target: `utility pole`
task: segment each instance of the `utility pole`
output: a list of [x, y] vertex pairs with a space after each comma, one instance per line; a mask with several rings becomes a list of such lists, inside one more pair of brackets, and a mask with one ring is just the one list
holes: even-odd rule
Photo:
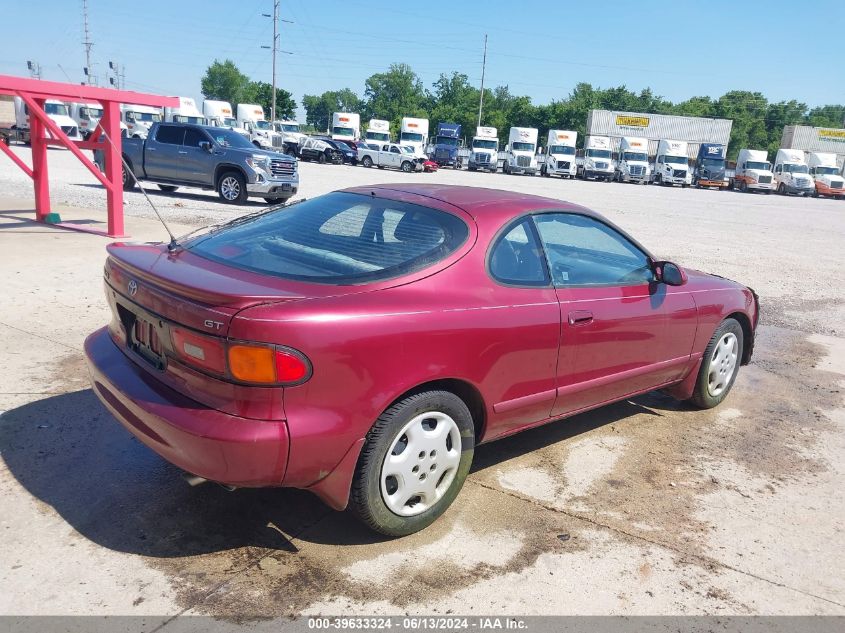
[[109, 84], [118, 89], [125, 89], [125, 66], [120, 66], [117, 62], [109, 61], [108, 65], [110, 70], [113, 71], [113, 76], [109, 77]]
[[[280, 35], [278, 31], [280, 0], [274, 0], [274, 9], [273, 14], [261, 14], [265, 17], [273, 19], [273, 41], [272, 46], [262, 46], [263, 49], [272, 49], [272, 94], [271, 117], [271, 121], [276, 121], [276, 53], [281, 52], [287, 54], [292, 54], [291, 52], [280, 50], [278, 46]], [[292, 23], [290, 20], [280, 20], [283, 22]]]
[[97, 83], [93, 74], [93, 69], [91, 59], [91, 50], [93, 46], [90, 36], [88, 20], [88, 5], [87, 0], [83, 0], [83, 15], [84, 39], [83, 44], [85, 48], [86, 62], [85, 72], [86, 80], [89, 85]]
[[484, 88], [484, 84], [486, 65], [487, 41], [487, 34], [485, 34], [484, 39], [484, 48], [482, 69], [481, 84], [480, 99], [479, 103], [478, 126], [480, 127], [482, 123], [483, 100]]

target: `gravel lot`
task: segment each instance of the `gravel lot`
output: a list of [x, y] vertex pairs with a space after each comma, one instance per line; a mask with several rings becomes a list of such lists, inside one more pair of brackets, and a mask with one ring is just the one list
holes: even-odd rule
[[[845, 576], [841, 553], [845, 523], [845, 256], [845, 202], [459, 172], [408, 175], [358, 167], [301, 165], [301, 194], [310, 197], [346, 186], [415, 180], [502, 188], [556, 197], [595, 208], [628, 230], [659, 256], [745, 282], [761, 294], [763, 319], [753, 364], [743, 369], [729, 399], [715, 411], [694, 411], [655, 393], [480, 447], [465, 488], [448, 514], [425, 532], [392, 542], [376, 538], [344, 514], [329, 511], [307, 493], [290, 490], [244, 490], [228, 493], [210, 484], [190, 489], [173, 469], [133, 439], [103, 410], [88, 387], [80, 349], [85, 335], [105, 322], [107, 311], [100, 295], [104, 239], [33, 225], [22, 211], [32, 194], [27, 178], [7, 162], [0, 169], [0, 248], [4, 254], [4, 298], [0, 306], [0, 412], [0, 614], [211, 614], [233, 621], [314, 613], [657, 614], [845, 614]], [[104, 219], [104, 191], [66, 150], [50, 150], [53, 202], [82, 210], [61, 212], [71, 218]], [[165, 217], [181, 230], [223, 220], [266, 205], [223, 206], [212, 192], [182, 190], [153, 196]], [[135, 239], [162, 239], [163, 232], [140, 193], [126, 195], [127, 227]]]

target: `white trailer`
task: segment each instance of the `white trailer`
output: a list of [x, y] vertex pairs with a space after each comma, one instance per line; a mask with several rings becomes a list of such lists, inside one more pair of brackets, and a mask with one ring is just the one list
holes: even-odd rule
[[565, 130], [549, 130], [545, 156], [540, 169], [541, 176], [558, 176], [572, 179], [577, 173], [576, 155], [577, 137], [577, 132]]
[[845, 196], [845, 181], [839, 173], [836, 154], [819, 152], [811, 152], [808, 157], [807, 164], [808, 162], [809, 172], [814, 181], [815, 190], [813, 196], [828, 196], [843, 199]]
[[127, 104], [121, 104], [121, 121], [127, 125], [127, 135], [132, 138], [146, 138], [153, 123], [162, 121], [163, 117], [160, 109], [155, 107]]
[[534, 128], [511, 127], [509, 131], [509, 139], [504, 153], [503, 172], [507, 174], [517, 173], [533, 175], [537, 172], [537, 163], [536, 154], [538, 134], [538, 130]]
[[806, 196], [815, 192], [814, 180], [809, 176], [809, 168], [805, 161], [804, 150], [781, 148], [777, 152], [773, 171], [778, 193], [783, 195], [792, 194]]
[[683, 188], [690, 186], [692, 179], [689, 166], [688, 147], [686, 142], [666, 139], [659, 140], [653, 179], [656, 184], [667, 185], [680, 184]]
[[282, 137], [274, 132], [271, 123], [264, 119], [264, 111], [261, 105], [253, 104], [238, 104], [237, 109], [237, 119], [238, 123], [247, 133], [250, 141], [259, 148], [269, 150], [282, 147]]
[[610, 138], [603, 136], [591, 135], [586, 137], [585, 141], [584, 156], [583, 161], [579, 168], [578, 174], [585, 179], [590, 179], [603, 180], [610, 183], [614, 175], [615, 171], [614, 163], [612, 158], [611, 143]]
[[390, 142], [390, 129], [389, 122], [385, 120], [371, 119], [368, 124], [368, 128], [365, 132], [364, 141], [366, 143], [372, 143], [381, 146]]
[[332, 118], [331, 138], [335, 140], [355, 142], [360, 139], [360, 115], [356, 113], [333, 113]]
[[743, 148], [738, 154], [732, 186], [743, 192], [754, 191], [762, 191], [770, 195], [775, 189], [776, 185], [771, 163], [767, 160], [767, 152], [763, 150], [755, 150]]
[[618, 182], [633, 182], [647, 185], [650, 181], [651, 173], [648, 157], [648, 139], [639, 137], [623, 137], [620, 142], [618, 158], [616, 162], [615, 177]]
[[205, 125], [205, 117], [197, 108], [194, 99], [187, 97], [179, 97], [179, 107], [164, 107], [164, 113], [165, 121], [170, 122], [194, 124], [201, 125]]
[[428, 119], [424, 119], [409, 117], [402, 117], [400, 125], [400, 134], [399, 145], [413, 147], [417, 154], [425, 154], [425, 150], [428, 142], [429, 124]]
[[476, 133], [472, 140], [468, 160], [468, 167], [469, 171], [475, 171], [479, 169], [484, 169], [496, 172], [498, 165], [498, 159], [499, 147], [498, 132], [496, 128], [487, 126], [477, 126]]

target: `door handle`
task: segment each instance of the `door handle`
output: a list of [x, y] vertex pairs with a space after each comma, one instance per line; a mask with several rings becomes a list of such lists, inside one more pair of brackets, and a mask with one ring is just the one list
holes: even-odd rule
[[189, 152], [185, 151], [178, 151], [178, 154], [183, 155], [185, 155]]
[[153, 152], [157, 150], [153, 147], [149, 147], [148, 146], [147, 151]]
[[593, 313], [589, 311], [583, 310], [577, 310], [569, 313], [568, 321], [570, 325], [584, 325], [593, 321]]

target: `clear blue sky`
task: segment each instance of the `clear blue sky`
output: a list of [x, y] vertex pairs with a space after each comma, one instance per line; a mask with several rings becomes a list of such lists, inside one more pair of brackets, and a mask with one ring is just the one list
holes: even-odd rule
[[[567, 95], [581, 80], [603, 88], [624, 84], [633, 91], [648, 87], [673, 102], [697, 95], [718, 96], [731, 89], [758, 90], [774, 101], [795, 98], [812, 106], [845, 101], [845, 4], [840, 1], [815, 0], [812, 5], [792, 2], [653, 1], [551, 2], [470, 2], [429, 0], [417, 3], [394, 0], [281, 0], [281, 17], [294, 23], [281, 23], [280, 48], [294, 53], [278, 57], [277, 81], [301, 103], [302, 96], [347, 86], [362, 95], [365, 78], [395, 62], [409, 63], [428, 88], [441, 72], [464, 71], [476, 86], [480, 82], [483, 35], [489, 34], [486, 86], [509, 85], [513, 93], [530, 95], [536, 104]], [[270, 51], [259, 48], [272, 40], [272, 22], [260, 14], [272, 12], [273, 0], [143, 0], [88, 0], [95, 69], [104, 86], [110, 58], [125, 65], [127, 89], [201, 98], [200, 79], [211, 60], [230, 58], [252, 79], [271, 81]], [[0, 70], [2, 74], [27, 75], [26, 59], [40, 61], [45, 79], [81, 81], [84, 63], [81, 0], [34, 0], [30, 2], [4, 2]]]

